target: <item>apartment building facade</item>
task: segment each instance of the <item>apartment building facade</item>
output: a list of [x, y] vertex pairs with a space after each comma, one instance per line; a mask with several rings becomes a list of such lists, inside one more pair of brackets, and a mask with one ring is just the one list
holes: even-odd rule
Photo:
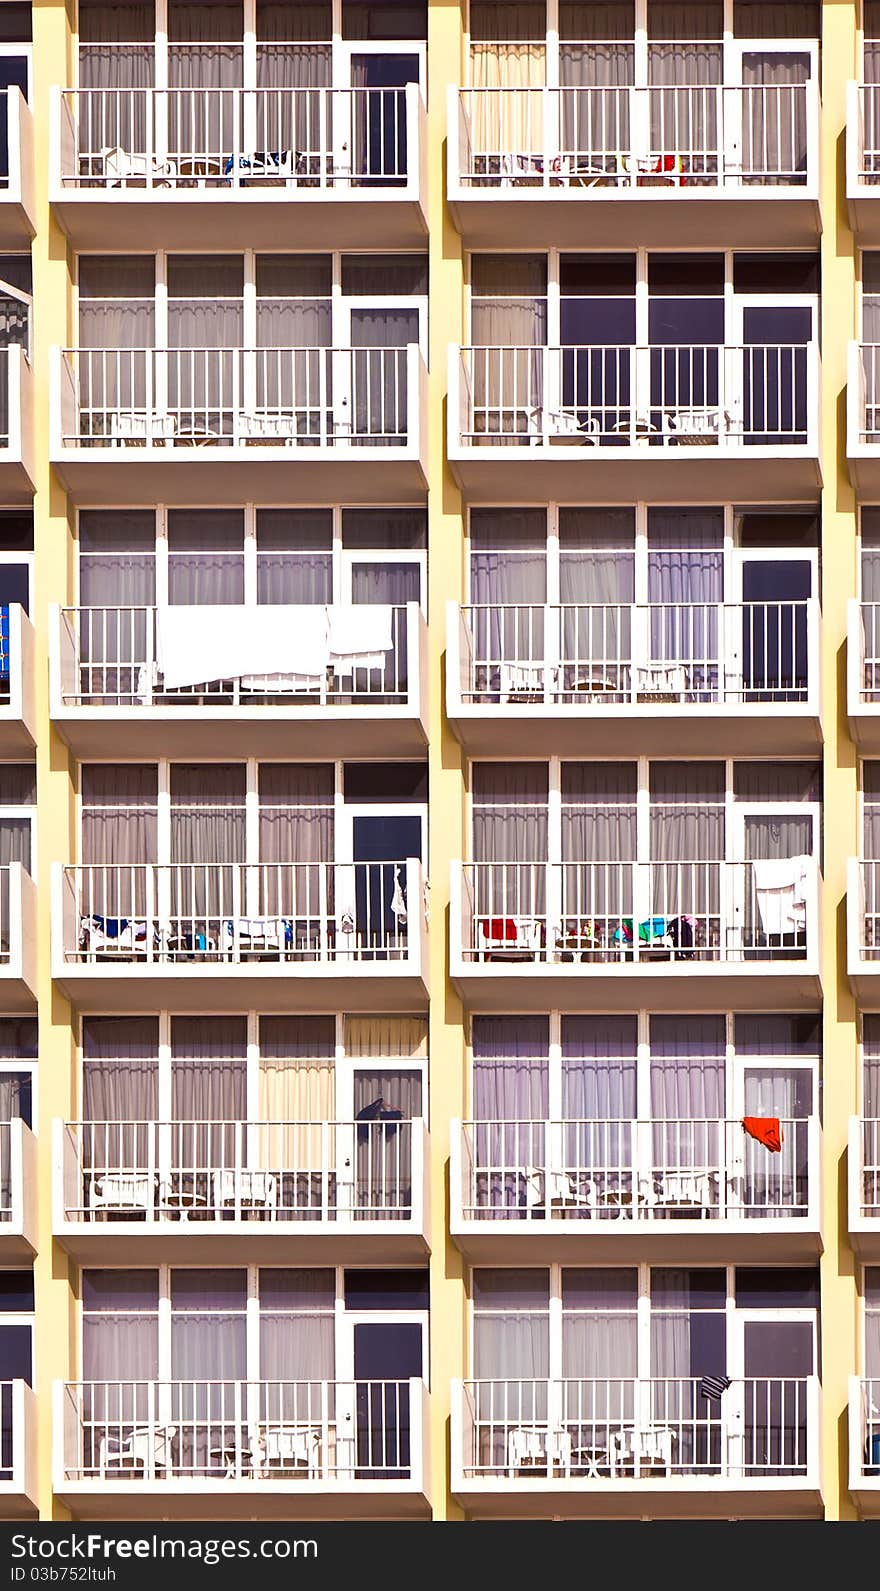
[[880, 11], [872, 0], [309, 0], [4, 0], [0, 5], [0, 1419], [0, 1517], [58, 1519], [880, 1518]]

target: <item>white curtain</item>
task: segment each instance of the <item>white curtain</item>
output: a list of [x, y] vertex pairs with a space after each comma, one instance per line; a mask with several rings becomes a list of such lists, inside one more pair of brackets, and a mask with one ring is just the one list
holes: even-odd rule
[[[148, 609], [155, 605], [155, 514], [151, 511], [85, 511], [79, 517], [78, 564], [79, 603], [83, 609], [98, 608]], [[82, 612], [78, 621], [82, 692], [97, 706], [105, 696], [108, 704], [130, 704], [137, 699], [141, 666], [148, 656], [148, 636], [152, 640], [152, 614], [134, 611], [121, 614], [117, 623], [113, 614]]]
[[193, 606], [206, 605], [241, 605], [244, 601], [244, 513], [238, 509], [170, 509], [167, 516], [168, 574], [169, 602], [173, 605]]
[[477, 1422], [491, 1428], [480, 1431], [479, 1464], [501, 1467], [507, 1463], [507, 1432], [547, 1418], [547, 1379], [549, 1372], [549, 1278], [546, 1270], [477, 1270], [473, 1271], [474, 1333], [474, 1376], [482, 1383], [477, 1390]]
[[[158, 1121], [158, 1019], [153, 1017], [88, 1017], [83, 1019], [82, 1117], [85, 1123], [149, 1123]], [[138, 1167], [145, 1166], [148, 1149], [148, 1134], [143, 1128], [99, 1130], [94, 1136], [86, 1130], [83, 1145], [83, 1163]]]
[[722, 1175], [724, 1150], [724, 1121], [726, 1114], [725, 1071], [725, 1025], [723, 1017], [652, 1016], [650, 1020], [650, 1082], [655, 1166], [661, 1171], [693, 1167], [705, 1169], [714, 1167]]
[[699, 697], [718, 691], [721, 613], [723, 598], [723, 515], [719, 510], [659, 509], [649, 509], [648, 536], [648, 598], [651, 605], [651, 661], [664, 667], [683, 663], [688, 694]]
[[327, 509], [258, 509], [256, 519], [257, 571], [257, 599], [259, 604], [294, 604], [319, 605], [332, 603], [332, 511]]
[[548, 842], [548, 768], [546, 763], [485, 763], [472, 766], [473, 837], [473, 862], [495, 864], [476, 868], [475, 910], [478, 916], [535, 916], [544, 912], [546, 897], [545, 866]]
[[547, 268], [545, 256], [507, 255], [476, 255], [471, 263], [471, 338], [475, 351], [472, 378], [475, 430], [497, 435], [519, 435], [527, 433], [531, 414], [541, 408], [543, 397], [543, 350], [547, 339]]
[[544, 611], [547, 589], [546, 548], [547, 541], [546, 512], [542, 509], [474, 509], [470, 516], [470, 598], [479, 610], [473, 615], [475, 684], [480, 691], [500, 692], [503, 674], [500, 664], [519, 661], [540, 662], [544, 659]]
[[79, 54], [78, 83], [81, 89], [109, 91], [105, 95], [91, 94], [81, 107], [79, 129], [80, 154], [86, 171], [100, 172], [103, 163], [90, 158], [115, 145], [130, 153], [145, 150], [148, 111], [146, 94], [125, 94], [125, 89], [149, 89], [154, 83], [155, 16], [152, 2], [114, 4], [104, 0], [79, 0], [78, 13]]

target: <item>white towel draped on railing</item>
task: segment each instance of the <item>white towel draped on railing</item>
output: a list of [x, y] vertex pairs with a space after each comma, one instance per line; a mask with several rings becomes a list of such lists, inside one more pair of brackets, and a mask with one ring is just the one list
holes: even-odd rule
[[356, 667], [382, 668], [392, 647], [392, 611], [390, 606], [283, 605], [245, 606], [159, 606], [156, 621], [157, 666], [167, 690], [191, 687], [223, 679], [238, 680], [252, 688], [282, 686], [291, 689], [315, 689], [331, 666], [336, 672], [349, 672]]

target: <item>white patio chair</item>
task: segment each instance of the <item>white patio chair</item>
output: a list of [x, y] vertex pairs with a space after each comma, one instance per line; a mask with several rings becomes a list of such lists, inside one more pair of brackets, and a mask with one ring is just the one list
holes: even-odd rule
[[251, 1462], [255, 1476], [265, 1479], [272, 1473], [272, 1469], [298, 1472], [311, 1479], [321, 1475], [321, 1429], [308, 1425], [268, 1424], [253, 1429], [250, 1436]]
[[277, 1181], [273, 1174], [266, 1171], [243, 1168], [239, 1170], [229, 1169], [218, 1170], [213, 1173], [213, 1206], [216, 1212], [231, 1207], [243, 1210], [262, 1210], [272, 1213], [277, 1207]]
[[149, 176], [157, 186], [168, 187], [177, 174], [174, 160], [138, 153], [130, 153], [120, 146], [102, 149], [100, 153], [104, 175], [108, 187], [116, 188], [124, 186], [130, 180], [145, 184]]
[[173, 1472], [172, 1444], [178, 1430], [174, 1423], [150, 1426], [134, 1426], [118, 1435], [108, 1434], [101, 1437], [99, 1448], [99, 1477], [105, 1479], [107, 1469], [140, 1468], [145, 1479], [151, 1474], [161, 1473], [165, 1479]]
[[712, 406], [690, 406], [668, 411], [666, 415], [669, 437], [680, 445], [715, 445], [729, 428], [729, 417], [724, 411]]
[[114, 1170], [109, 1172], [92, 1172], [89, 1184], [89, 1208], [91, 1212], [106, 1211], [142, 1211], [149, 1214], [154, 1210], [157, 1175], [140, 1171]]
[[142, 410], [115, 410], [110, 412], [110, 431], [111, 445], [118, 446], [133, 442], [145, 443], [150, 439], [157, 441], [172, 440], [176, 434], [176, 416], [166, 413], [148, 413]]
[[600, 440], [600, 428], [598, 420], [594, 417], [581, 418], [573, 411], [562, 409], [550, 409], [540, 406], [528, 411], [527, 419], [529, 435], [534, 445], [545, 442], [554, 445], [598, 445]]

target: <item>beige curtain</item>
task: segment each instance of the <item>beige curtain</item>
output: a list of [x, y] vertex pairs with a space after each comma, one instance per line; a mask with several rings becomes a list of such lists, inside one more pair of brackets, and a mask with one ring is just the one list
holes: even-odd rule
[[347, 1055], [351, 1058], [416, 1059], [426, 1058], [428, 1051], [428, 1034], [427, 1019], [417, 1016], [371, 1016], [367, 1017], [349, 1017], [346, 1022], [345, 1045]]
[[[263, 1056], [260, 1063], [259, 1082], [259, 1115], [261, 1123], [261, 1164], [299, 1171], [322, 1170], [322, 1132], [320, 1124], [335, 1120], [335, 1078], [333, 1061], [328, 1058]], [[327, 1153], [328, 1162], [332, 1163], [336, 1148], [330, 1140]]]
[[[540, 153], [543, 147], [543, 89], [546, 78], [546, 48], [543, 42], [502, 43], [473, 43], [471, 50], [472, 117], [471, 122], [472, 153], [480, 174], [508, 176], [516, 175], [515, 157]], [[517, 90], [506, 94], [492, 92], [499, 89]], [[497, 167], [488, 165], [490, 157], [495, 157]]]

